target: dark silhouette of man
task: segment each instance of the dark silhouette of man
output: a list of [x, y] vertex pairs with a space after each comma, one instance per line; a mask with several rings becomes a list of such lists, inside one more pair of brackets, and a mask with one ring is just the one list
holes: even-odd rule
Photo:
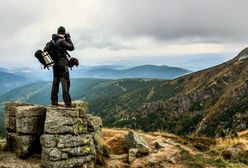
[[58, 57], [59, 58], [55, 61], [55, 65], [53, 67], [53, 81], [51, 95], [51, 104], [54, 105], [58, 105], [58, 99], [59, 85], [61, 81], [62, 86], [62, 90], [63, 100], [65, 104], [66, 107], [70, 107], [72, 106], [71, 97], [69, 93], [70, 83], [69, 71], [68, 64], [68, 60], [69, 56], [66, 50], [70, 51], [74, 50], [74, 46], [71, 40], [70, 34], [68, 34], [63, 26], [60, 26], [57, 31], [57, 34], [53, 34], [52, 36], [52, 40], [54, 40], [56, 46], [59, 52]]

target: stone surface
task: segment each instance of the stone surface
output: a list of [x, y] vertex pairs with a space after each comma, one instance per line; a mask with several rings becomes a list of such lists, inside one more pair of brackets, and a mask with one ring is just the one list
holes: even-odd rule
[[30, 104], [18, 102], [9, 102], [5, 104], [5, 126], [8, 132], [16, 132], [16, 119], [17, 107], [24, 106], [30, 106]]
[[5, 104], [5, 116], [10, 117], [16, 117], [16, 107], [25, 106], [30, 106], [31, 104], [24, 103], [20, 102], [9, 102]]
[[46, 108], [41, 106], [23, 103], [19, 103], [13, 102], [7, 103], [5, 107], [6, 111], [5, 115], [6, 117], [7, 139], [7, 147], [10, 151], [14, 151], [19, 158], [26, 158], [37, 151], [40, 152], [42, 148], [41, 161], [43, 166], [49, 168], [57, 168], [84, 167], [93, 168], [94, 164], [98, 157], [103, 155], [102, 138], [102, 122], [101, 118], [87, 114], [88, 110], [87, 103], [82, 101], [73, 102], [74, 107], [68, 108], [61, 106], [51, 106]]
[[16, 117], [8, 116], [6, 116], [5, 119], [5, 126], [8, 132], [16, 132]]
[[33, 117], [27, 118], [29, 117], [18, 118], [17, 116], [16, 123], [16, 132], [19, 133], [33, 135], [41, 135], [43, 133], [44, 129], [44, 117], [46, 116], [41, 116], [43, 117]]
[[129, 149], [128, 156], [128, 162], [131, 163], [135, 160], [138, 153], [138, 149], [136, 148], [131, 148], [133, 149]]
[[87, 121], [88, 127], [88, 131], [95, 132], [100, 129], [102, 128], [102, 121], [100, 117], [93, 116], [90, 114], [86, 114]]
[[43, 133], [44, 129], [44, 124], [46, 112], [46, 108], [35, 105], [29, 105], [27, 106], [17, 106], [16, 109], [16, 132], [18, 133], [34, 135], [40, 135]]
[[16, 117], [19, 118], [24, 118], [39, 117], [44, 117], [46, 113], [46, 109], [47, 108], [36, 105], [29, 105], [25, 106], [23, 105], [21, 106], [17, 106], [16, 109]]
[[103, 161], [104, 154], [103, 151], [103, 142], [102, 135], [102, 131], [103, 130], [99, 129], [95, 132], [92, 132], [91, 134], [93, 138], [93, 141], [95, 145], [96, 154], [96, 158], [97, 162], [102, 163]]
[[45, 124], [45, 133], [52, 134], [72, 134], [77, 135], [82, 134], [87, 132], [87, 122], [85, 116], [86, 115], [81, 114], [81, 110], [76, 108], [53, 107], [49, 107], [47, 110]]
[[61, 148], [60, 150], [63, 152], [67, 153], [71, 156], [84, 156], [90, 154], [95, 155], [95, 147], [90, 145], [91, 146], [81, 146], [69, 148]]
[[229, 160], [236, 159], [238, 158], [240, 153], [242, 150], [238, 147], [229, 147], [223, 151], [222, 155], [225, 160]]
[[[85, 133], [87, 133], [87, 123], [85, 119], [81, 118], [77, 118], [58, 116], [54, 115], [53, 117], [51, 116], [52, 117], [47, 116], [46, 118], [45, 125], [45, 133], [52, 134], [70, 134], [77, 135]], [[57, 122], [54, 122], [55, 121]]]
[[84, 135], [75, 136], [67, 135], [67, 136], [65, 135], [59, 136], [59, 139], [57, 144], [58, 148], [70, 148], [78, 146], [91, 145], [91, 144], [93, 141], [92, 136], [88, 134], [84, 134]]
[[[66, 108], [61, 106], [55, 107], [48, 107], [46, 116], [45, 125], [45, 134], [41, 135], [40, 141], [42, 145], [42, 162], [43, 166], [50, 168], [65, 167], [71, 167], [94, 166], [93, 162], [96, 158], [97, 153], [102, 150], [102, 145], [101, 141], [102, 137], [101, 132], [102, 123], [100, 118], [87, 114], [87, 103], [80, 102], [72, 102], [75, 106], [72, 108]], [[92, 128], [89, 132], [88, 127]]]
[[46, 110], [44, 107], [40, 107], [40, 106], [23, 103], [17, 103], [13, 102], [11, 103], [7, 103], [5, 107], [5, 125], [8, 132], [15, 132], [24, 134], [35, 135], [39, 134], [39, 135], [43, 133], [44, 123]]
[[135, 132], [132, 129], [130, 132], [129, 130], [127, 137], [126, 135], [125, 139], [126, 147], [127, 145], [128, 149], [137, 148], [139, 153], [142, 154], [148, 154], [150, 149], [148, 143], [141, 137]]
[[5, 109], [5, 124], [7, 131], [7, 149], [16, 153], [18, 157], [23, 158], [25, 158], [29, 156], [36, 151], [39, 151], [41, 148], [39, 141], [39, 136], [43, 133], [46, 109], [43, 107], [36, 105], [18, 102], [10, 102], [6, 104]]
[[37, 150], [39, 150], [40, 149], [36, 147], [39, 146], [39, 140], [35, 137], [31, 135], [19, 135], [16, 133], [8, 133], [7, 136], [7, 148], [11, 151], [15, 152], [16, 153], [18, 157], [22, 158], [26, 158], [27, 157], [31, 154], [35, 152]]
[[54, 161], [50, 161], [47, 157], [47, 154], [44, 154], [44, 152], [42, 152], [42, 165], [45, 165], [46, 168], [66, 168], [83, 167], [81, 166], [89, 164], [93, 164], [91, 163], [94, 158], [94, 156], [90, 155], [83, 157], [75, 157], [69, 158], [65, 160]]
[[103, 163], [103, 150], [102, 133], [102, 121], [100, 117], [93, 116], [90, 114], [86, 114], [87, 124], [87, 129], [89, 133], [90, 131], [93, 138], [96, 150], [96, 158], [97, 162]]
[[49, 106], [47, 109], [47, 114], [46, 114], [48, 118], [55, 116], [58, 117], [68, 117], [75, 118], [79, 117], [81, 118], [85, 118], [85, 114], [86, 114], [84, 110], [77, 108], [68, 108], [61, 106]]
[[40, 139], [42, 146], [49, 148], [55, 147], [56, 146], [59, 148], [68, 148], [73, 147], [86, 145], [90, 145], [90, 144], [92, 140], [92, 136], [88, 134], [78, 135], [76, 136], [68, 134], [66, 135], [61, 135], [47, 134], [43, 134]]
[[78, 100], [77, 101], [73, 101], [73, 105], [77, 106], [75, 107], [79, 109], [80, 109], [82, 113], [87, 113], [88, 111], [88, 103], [84, 101]]
[[164, 148], [168, 145], [166, 143], [161, 140], [156, 140], [151, 143], [156, 147], [154, 148]]

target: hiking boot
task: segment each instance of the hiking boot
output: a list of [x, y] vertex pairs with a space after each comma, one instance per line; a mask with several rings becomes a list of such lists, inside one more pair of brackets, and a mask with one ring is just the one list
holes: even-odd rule
[[54, 106], [58, 106], [58, 103], [53, 103], [50, 105]]
[[68, 108], [72, 108], [72, 104], [66, 104], [65, 107]]
[[73, 104], [66, 104], [65, 107], [70, 108], [75, 108], [77, 106]]

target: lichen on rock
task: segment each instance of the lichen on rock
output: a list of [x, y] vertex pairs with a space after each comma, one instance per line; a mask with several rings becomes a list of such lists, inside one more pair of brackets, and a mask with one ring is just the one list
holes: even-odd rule
[[[46, 116], [45, 125], [45, 133], [40, 138], [42, 146], [42, 162], [44, 166], [49, 168], [58, 167], [72, 167], [81, 166], [95, 160], [100, 147], [99, 146], [102, 137], [101, 132], [101, 127], [99, 123], [102, 123], [101, 118], [93, 116], [87, 113], [87, 104], [84, 102], [77, 101], [74, 108], [67, 108], [59, 106], [53, 107], [48, 107]], [[88, 128], [94, 128], [89, 131]]]

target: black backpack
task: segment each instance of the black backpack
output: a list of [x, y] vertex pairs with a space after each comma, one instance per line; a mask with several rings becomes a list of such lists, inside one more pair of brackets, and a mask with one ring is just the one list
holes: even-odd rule
[[[49, 41], [46, 45], [44, 49], [44, 51], [40, 50], [37, 50], [34, 55], [44, 67], [45, 70], [45, 68], [50, 69], [48, 68], [52, 66], [58, 61], [58, 57], [59, 58], [61, 53], [58, 48], [57, 48], [54, 40], [50, 40], [52, 41]], [[44, 56], [49, 56], [50, 58], [48, 59], [52, 61], [48, 61], [51, 62], [47, 64], [45, 60]]]
[[44, 64], [44, 68], [46, 68], [46, 64], [42, 54], [43, 53], [42, 50], [40, 50], [40, 49], [36, 51], [34, 55], [39, 61], [43, 66]]
[[56, 62], [57, 62], [59, 57], [61, 53], [57, 47], [54, 40], [50, 40], [52, 41], [49, 41], [46, 45], [44, 49], [44, 52], [47, 51], [55, 63]]

